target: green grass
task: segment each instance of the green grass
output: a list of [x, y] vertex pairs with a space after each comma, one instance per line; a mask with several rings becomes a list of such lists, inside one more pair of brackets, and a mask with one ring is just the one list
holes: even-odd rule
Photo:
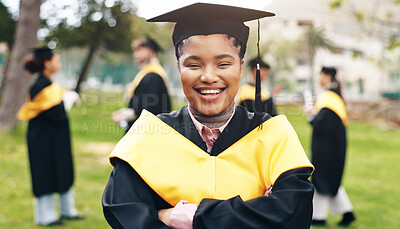
[[[368, 123], [351, 122], [348, 129], [349, 143], [349, 149], [344, 179], [344, 185], [355, 208], [357, 222], [351, 227], [360, 229], [367, 228], [400, 228], [400, 211], [398, 210], [400, 183], [398, 176], [400, 172], [400, 140], [400, 130], [382, 130]], [[75, 107], [70, 113], [76, 180], [74, 185], [77, 209], [87, 217], [84, 221], [66, 222], [65, 228], [109, 228], [102, 214], [101, 196], [111, 170], [107, 157], [113, 146], [125, 133], [113, 123], [110, 118], [112, 111], [124, 105], [121, 101], [120, 95], [109, 93], [99, 95], [93, 92], [85, 94], [84, 103], [81, 107]], [[40, 228], [33, 223], [33, 198], [31, 190], [30, 176], [25, 137], [26, 123], [20, 123], [13, 131], [6, 133], [0, 133], [0, 229], [7, 228]], [[279, 107], [280, 112], [286, 114], [296, 130], [305, 150], [309, 154], [311, 130], [310, 126], [298, 107], [294, 106]], [[327, 228], [333, 229], [340, 217], [329, 217]]]

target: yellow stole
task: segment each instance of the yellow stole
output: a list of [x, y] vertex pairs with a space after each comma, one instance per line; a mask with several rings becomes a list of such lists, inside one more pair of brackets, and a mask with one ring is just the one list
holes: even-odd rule
[[46, 110], [50, 109], [52, 107], [61, 103], [63, 94], [67, 91], [56, 83], [53, 83], [43, 89], [31, 100], [29, 97], [27, 102], [21, 107], [17, 114], [17, 118], [23, 121], [27, 121], [32, 119], [36, 117], [41, 113]]
[[[244, 85], [240, 87], [238, 94], [239, 100], [239, 105], [242, 101], [249, 100], [255, 100], [255, 87], [251, 85], [247, 84], [244, 84]], [[270, 94], [266, 91], [262, 90], [261, 93], [261, 100], [264, 101], [269, 99], [270, 98]]]
[[155, 73], [161, 76], [168, 90], [168, 78], [166, 73], [160, 64], [156, 63], [150, 63], [143, 67], [137, 74], [132, 82], [128, 88], [127, 93], [128, 96], [131, 97], [133, 96], [135, 91], [137, 87], [145, 76], [150, 73]]
[[316, 102], [315, 107], [318, 113], [322, 108], [327, 108], [331, 110], [337, 114], [340, 118], [341, 119], [344, 126], [347, 126], [348, 122], [346, 110], [344, 102], [340, 96], [336, 93], [332, 91], [328, 90], [322, 93], [318, 98]]
[[146, 110], [143, 110], [142, 114], [127, 133], [116, 146], [110, 156], [110, 162], [115, 166], [113, 158], [118, 158], [129, 163], [147, 184], [160, 196], [174, 207], [181, 200], [185, 200], [198, 205], [203, 198], [227, 199], [239, 195], [244, 201], [264, 195], [268, 186], [274, 183], [281, 174], [289, 170], [302, 167], [313, 167], [309, 161], [301, 145], [293, 128], [283, 115], [272, 118], [265, 122], [262, 129], [256, 128], [217, 156], [211, 156], [168, 125]]

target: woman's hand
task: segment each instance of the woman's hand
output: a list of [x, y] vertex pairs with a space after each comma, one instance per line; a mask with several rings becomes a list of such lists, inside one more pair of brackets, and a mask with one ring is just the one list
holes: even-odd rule
[[159, 220], [163, 222], [163, 223], [169, 227], [171, 227], [170, 222], [170, 215], [173, 209], [174, 208], [169, 208], [167, 209], [162, 209], [158, 211], [158, 216]]

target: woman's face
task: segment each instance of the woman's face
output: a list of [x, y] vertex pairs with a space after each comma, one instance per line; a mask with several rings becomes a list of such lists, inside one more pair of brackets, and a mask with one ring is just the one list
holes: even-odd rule
[[135, 61], [138, 65], [143, 65], [148, 64], [151, 59], [155, 57], [155, 52], [150, 48], [143, 46], [138, 46], [134, 48], [133, 53], [133, 57]]
[[62, 66], [60, 59], [60, 56], [58, 54], [54, 54], [50, 60], [44, 62], [45, 67], [45, 71], [51, 74], [58, 72], [59, 70]]
[[327, 87], [331, 84], [332, 80], [332, 77], [328, 74], [326, 74], [322, 72], [320, 72], [319, 77], [319, 83], [322, 88], [326, 88]]
[[234, 46], [232, 41], [225, 34], [214, 34], [209, 36], [201, 35], [193, 36], [187, 39], [185, 44], [180, 51], [181, 53], [178, 63], [179, 70], [181, 75], [181, 79], [184, 92], [191, 106], [199, 112], [205, 115], [216, 115], [230, 108], [234, 105], [234, 99], [239, 87], [239, 82], [242, 76], [243, 65], [243, 61], [239, 56], [239, 48]]

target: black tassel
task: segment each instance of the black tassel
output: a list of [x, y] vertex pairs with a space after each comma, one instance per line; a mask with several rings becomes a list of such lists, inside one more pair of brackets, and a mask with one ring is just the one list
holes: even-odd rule
[[261, 100], [261, 86], [260, 71], [259, 60], [258, 60], [256, 73], [256, 77], [255, 94], [255, 100], [256, 112], [262, 113]]
[[262, 119], [263, 115], [262, 112], [261, 93], [261, 85], [260, 66], [260, 59], [261, 59], [259, 43], [260, 39], [260, 22], [258, 19], [258, 33], [257, 48], [258, 52], [257, 57], [257, 65], [256, 76], [255, 95], [255, 113], [257, 124], [258, 122], [259, 129], [262, 129]]

